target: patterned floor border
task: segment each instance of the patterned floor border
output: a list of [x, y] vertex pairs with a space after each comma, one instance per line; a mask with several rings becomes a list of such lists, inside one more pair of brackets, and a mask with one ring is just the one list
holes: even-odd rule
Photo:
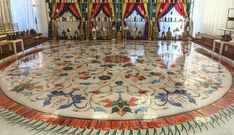
[[183, 133], [187, 134], [187, 135], [191, 133], [195, 134], [197, 130], [201, 132], [204, 130], [208, 130], [211, 127], [215, 128], [224, 124], [231, 119], [234, 114], [234, 104], [233, 104], [228, 107], [216, 113], [209, 115], [211, 116], [202, 117], [183, 123], [177, 125], [157, 128], [139, 129], [122, 130], [114, 129], [116, 130], [110, 129], [104, 130], [98, 129], [74, 128], [66, 126], [61, 126], [57, 125], [49, 124], [43, 121], [32, 120], [19, 115], [9, 110], [5, 109], [1, 107], [0, 110], [0, 114], [1, 118], [7, 121], [9, 125], [18, 125], [26, 128], [27, 129], [36, 133], [52, 134], [56, 134], [65, 135], [63, 134], [72, 135], [90, 135], [94, 134], [97, 135], [101, 134], [108, 135], [117, 135], [117, 133], [123, 135], [135, 135], [133, 134], [140, 135], [151, 135], [149, 134], [158, 135], [180, 135]]
[[[234, 84], [229, 92], [225, 96], [215, 103], [214, 103], [203, 108], [186, 113], [170, 116], [163, 118], [159, 118], [155, 120], [149, 120], [127, 121], [106, 121], [88, 120], [68, 118], [57, 116], [36, 111], [30, 108], [28, 108], [13, 101], [4, 95], [4, 93], [0, 91], [0, 118], [4, 119], [10, 125], [18, 125], [27, 129], [35, 133], [52, 134], [84, 135], [101, 134], [110, 135], [108, 134], [135, 135], [148, 135], [152, 134], [157, 135], [176, 135], [195, 133], [210, 129], [211, 128], [215, 128], [224, 124], [231, 119], [234, 113]], [[225, 63], [222, 63], [228, 68], [233, 76], [234, 72], [234, 68], [232, 66]], [[0, 65], [0, 69], [3, 69], [16, 60], [11, 60], [1, 66]], [[30, 52], [25, 55], [31, 54]]]

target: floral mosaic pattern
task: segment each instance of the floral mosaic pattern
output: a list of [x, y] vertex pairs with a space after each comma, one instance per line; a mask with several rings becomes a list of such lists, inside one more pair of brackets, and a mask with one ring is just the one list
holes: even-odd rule
[[200, 108], [214, 102], [223, 96], [229, 89], [232, 83], [232, 78], [230, 72], [223, 66], [207, 57], [195, 52], [193, 46], [187, 44], [181, 45], [181, 42], [171, 43], [161, 43], [157, 44], [153, 42], [149, 43], [147, 42], [136, 42], [119, 43], [105, 42], [94, 42], [83, 44], [77, 44], [59, 47], [43, 51], [37, 54], [31, 55], [12, 64], [5, 70], [1, 74], [1, 86], [6, 95], [12, 99], [20, 103], [43, 112], [58, 113], [63, 116], [68, 116], [80, 118], [99, 119], [151, 119], [185, 112]]

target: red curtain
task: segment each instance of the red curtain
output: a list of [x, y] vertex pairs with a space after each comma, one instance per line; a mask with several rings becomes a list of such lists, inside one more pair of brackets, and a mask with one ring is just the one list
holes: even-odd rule
[[126, 10], [124, 14], [123, 18], [127, 18], [135, 9], [139, 15], [145, 19], [147, 19], [146, 16], [146, 11], [143, 3], [136, 4], [134, 3], [127, 3], [126, 8]]
[[56, 9], [55, 13], [56, 11], [55, 15], [55, 18], [58, 18], [60, 13], [63, 11], [65, 3], [57, 3]]
[[169, 7], [170, 9], [172, 5], [176, 10], [181, 16], [186, 17], [187, 16], [185, 11], [184, 10], [183, 4], [179, 3], [177, 3], [173, 5], [169, 4], [170, 3], [165, 3], [161, 4], [160, 10], [158, 14], [158, 18], [162, 17], [169, 9]]
[[91, 12], [91, 18], [94, 18], [97, 14], [100, 9], [101, 3], [93, 3], [92, 9]]
[[111, 8], [109, 3], [104, 3], [102, 8], [104, 12], [108, 17], [112, 17], [113, 16], [112, 13], [112, 8]]
[[162, 14], [165, 14], [165, 12], [167, 12], [171, 5], [168, 3], [163, 3], [163, 5], [162, 3], [158, 14], [158, 18], [160, 18], [164, 15]]
[[127, 3], [125, 12], [123, 18], [127, 18], [133, 10], [134, 6], [134, 3]]
[[75, 4], [76, 3], [71, 3], [69, 6], [70, 11], [76, 18], [80, 18], [81, 20], [81, 16], [80, 13], [79, 13], [77, 8]]
[[[91, 13], [91, 18], [95, 18], [99, 13], [101, 10], [102, 10], [105, 15], [109, 17], [110, 17], [114, 16], [112, 14], [112, 10], [109, 4], [110, 3], [93, 3]], [[89, 28], [92, 29], [93, 28], [93, 24], [92, 21], [89, 25]]]
[[179, 3], [176, 3], [174, 6], [174, 7], [179, 14], [185, 18], [187, 16], [185, 11], [184, 10], [183, 4]]
[[110, 3], [93, 3], [92, 9], [91, 12], [91, 18], [95, 18], [99, 13], [101, 10], [102, 10], [105, 15], [109, 17], [110, 17], [114, 16], [112, 14], [112, 10], [109, 4]]
[[144, 5], [145, 4], [141, 3], [137, 5], [137, 9], [141, 16], [142, 16], [146, 19], [147, 19], [146, 16], [146, 12], [144, 6]]
[[75, 4], [76, 3], [57, 3], [56, 9], [55, 13], [56, 11], [55, 16], [55, 18], [57, 18], [61, 16], [67, 11], [68, 11], [74, 16], [79, 19], [81, 19], [81, 16]]

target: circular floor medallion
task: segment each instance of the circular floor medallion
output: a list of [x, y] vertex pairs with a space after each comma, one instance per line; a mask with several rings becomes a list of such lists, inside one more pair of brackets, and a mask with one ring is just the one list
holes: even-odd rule
[[33, 109], [62, 116], [86, 119], [128, 120], [147, 119], [153, 119], [177, 114], [190, 111], [206, 106], [218, 100], [226, 94], [231, 86], [232, 82], [232, 75], [224, 66], [205, 56], [196, 52], [192, 45], [182, 45], [181, 42], [174, 42], [170, 44], [162, 42], [158, 44], [153, 42], [140, 42], [119, 42], [117, 45], [110, 42], [103, 42], [97, 46], [97, 42], [77, 44], [50, 49], [28, 56], [17, 61], [8, 66], [1, 74], [0, 86], [5, 94], [14, 101]]

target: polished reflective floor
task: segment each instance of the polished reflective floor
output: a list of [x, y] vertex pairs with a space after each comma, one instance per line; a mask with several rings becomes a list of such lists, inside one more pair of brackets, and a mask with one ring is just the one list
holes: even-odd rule
[[[233, 81], [232, 79], [233, 67], [224, 63], [223, 64], [197, 51], [198, 46], [191, 43], [162, 41], [158, 42], [142, 41], [127, 41], [123, 42], [101, 41], [91, 41], [87, 42], [53, 43], [55, 46], [51, 48], [52, 43], [46, 43], [47, 47], [43, 50], [9, 62], [1, 65], [0, 80], [0, 86], [2, 90], [0, 94], [0, 99], [3, 99], [0, 105], [2, 107], [0, 111], [4, 116], [10, 115], [5, 121], [18, 125], [37, 127], [35, 130], [41, 132], [68, 134], [135, 134], [189, 134], [187, 133], [196, 134], [206, 133], [205, 129], [210, 129], [225, 123], [225, 121], [230, 120], [234, 111], [234, 92], [232, 87]], [[57, 127], [61, 125], [61, 130]], [[30, 131], [26, 130], [25, 133]]]

